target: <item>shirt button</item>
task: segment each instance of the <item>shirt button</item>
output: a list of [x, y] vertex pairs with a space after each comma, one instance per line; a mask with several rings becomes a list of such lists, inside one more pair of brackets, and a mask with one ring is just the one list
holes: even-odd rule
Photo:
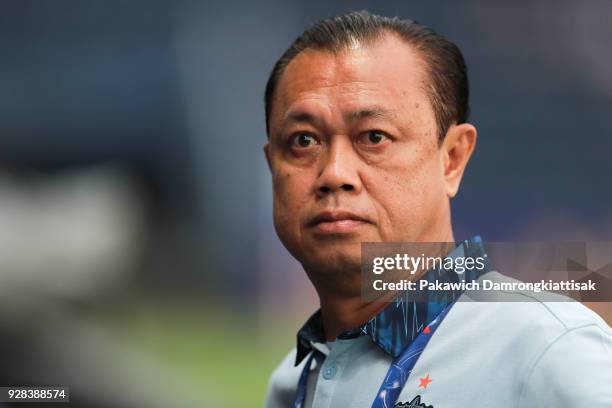
[[332, 365], [323, 370], [323, 378], [328, 380], [333, 379], [337, 372], [337, 367], [334, 365]]

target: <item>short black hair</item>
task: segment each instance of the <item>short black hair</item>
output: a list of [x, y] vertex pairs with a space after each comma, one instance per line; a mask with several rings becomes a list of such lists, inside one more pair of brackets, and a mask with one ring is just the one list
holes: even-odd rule
[[429, 83], [425, 85], [435, 114], [439, 140], [443, 140], [450, 126], [466, 122], [469, 114], [469, 88], [466, 63], [458, 47], [431, 29], [412, 20], [379, 16], [366, 11], [352, 12], [329, 19], [321, 20], [302, 33], [283, 54], [274, 66], [268, 80], [265, 91], [266, 130], [269, 136], [269, 122], [272, 102], [277, 85], [288, 64], [301, 52], [307, 48], [336, 52], [347, 48], [355, 42], [368, 43], [380, 38], [387, 33], [392, 33], [397, 35], [415, 48], [426, 61], [426, 71]]

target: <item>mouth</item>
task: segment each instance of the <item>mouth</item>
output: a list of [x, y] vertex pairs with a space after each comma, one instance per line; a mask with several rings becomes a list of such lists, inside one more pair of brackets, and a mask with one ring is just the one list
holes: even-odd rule
[[309, 226], [314, 229], [317, 233], [324, 234], [344, 234], [351, 233], [368, 224], [372, 224], [368, 219], [347, 211], [337, 210], [328, 210], [318, 214], [310, 221]]

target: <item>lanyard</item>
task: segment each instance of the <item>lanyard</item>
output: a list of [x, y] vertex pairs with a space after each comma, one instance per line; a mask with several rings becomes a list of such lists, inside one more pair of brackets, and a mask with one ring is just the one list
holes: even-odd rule
[[[383, 381], [372, 405], [372, 408], [391, 408], [396, 403], [403, 388], [406, 383], [413, 368], [436, 330], [444, 319], [455, 302], [452, 302], [443, 309], [419, 334], [412, 342], [392, 363]], [[292, 408], [302, 408], [305, 400], [307, 383], [312, 362], [314, 355], [313, 351], [309, 357], [302, 372], [298, 383], [298, 387]]]

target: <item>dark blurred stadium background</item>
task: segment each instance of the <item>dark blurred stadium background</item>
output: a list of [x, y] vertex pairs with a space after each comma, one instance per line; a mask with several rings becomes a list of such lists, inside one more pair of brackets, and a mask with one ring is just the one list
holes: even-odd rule
[[[471, 77], [473, 122], [479, 129], [479, 144], [453, 209], [457, 239], [478, 233], [486, 240], [612, 240], [612, 159], [612, 93], [611, 2], [607, 0], [514, 2], [492, 1], [332, 1], [49, 1], [1, 0], [0, 5], [0, 275], [0, 385], [70, 385], [74, 407], [261, 407], [269, 372], [293, 344], [296, 330], [316, 306], [315, 294], [300, 269], [277, 241], [271, 222], [271, 185], [261, 148], [266, 138], [262, 103], [264, 83], [275, 60], [306, 26], [318, 19], [357, 9], [418, 19], [456, 42], [466, 55]], [[604, 316], [610, 305], [594, 305]]]

